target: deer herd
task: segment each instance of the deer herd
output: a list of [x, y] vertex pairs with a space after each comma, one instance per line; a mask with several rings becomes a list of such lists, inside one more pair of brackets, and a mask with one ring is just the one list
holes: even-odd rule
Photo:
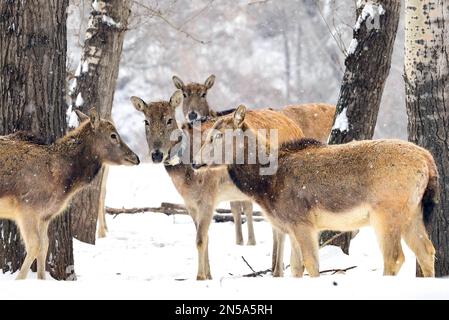
[[[302, 277], [305, 269], [311, 277], [319, 277], [318, 236], [322, 230], [351, 231], [369, 225], [374, 229], [383, 257], [385, 275], [397, 275], [404, 261], [401, 240], [405, 242], [415, 254], [423, 276], [434, 277], [435, 250], [426, 231], [426, 224], [438, 199], [439, 192], [437, 168], [432, 155], [426, 150], [411, 143], [398, 140], [375, 140], [357, 141], [340, 145], [326, 145], [336, 113], [336, 106], [325, 104], [305, 104], [276, 109], [270, 108], [251, 110], [242, 105], [234, 109], [222, 112], [212, 111], [207, 100], [207, 93], [213, 87], [215, 78], [212, 74], [203, 84], [195, 83], [186, 84], [177, 76], [172, 77], [176, 90], [168, 101], [147, 102], [137, 97], [131, 97], [131, 101], [136, 110], [143, 113], [149, 155], [153, 163], [163, 165], [184, 203], [195, 224], [198, 259], [197, 280], [212, 279], [208, 250], [208, 232], [215, 208], [222, 202], [230, 201], [235, 224], [235, 237], [237, 245], [242, 245], [242, 213], [246, 215], [248, 231], [248, 245], [256, 245], [253, 222], [253, 202], [259, 205], [273, 229], [272, 274], [276, 277], [283, 276], [283, 252], [285, 236], [289, 236], [291, 243], [291, 269], [293, 277]], [[45, 279], [45, 267], [48, 248], [48, 226], [56, 216], [63, 213], [74, 195], [89, 184], [104, 165], [139, 165], [140, 159], [122, 140], [113, 123], [100, 118], [93, 109], [87, 116], [76, 110], [80, 123], [79, 127], [49, 146], [30, 133], [20, 132], [0, 138], [0, 218], [14, 221], [19, 228], [26, 250], [26, 257], [16, 279], [25, 279], [33, 261], [37, 259], [37, 274], [39, 279]], [[182, 103], [183, 119], [178, 119], [175, 114]]]

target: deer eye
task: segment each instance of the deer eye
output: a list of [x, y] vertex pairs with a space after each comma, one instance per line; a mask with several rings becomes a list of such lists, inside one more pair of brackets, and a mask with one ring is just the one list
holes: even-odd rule
[[144, 120], [145, 126], [149, 126], [150, 124], [148, 120]]
[[172, 117], [171, 119], [170, 117], [167, 121], [167, 125], [171, 125], [173, 121]]
[[188, 96], [186, 92], [183, 92], [183, 97], [186, 98], [188, 97], [186, 96]]
[[118, 140], [118, 137], [116, 133], [112, 133], [110, 137], [111, 137], [112, 140]]
[[201, 94], [202, 99], [203, 98], [206, 98], [207, 93], [205, 92]]

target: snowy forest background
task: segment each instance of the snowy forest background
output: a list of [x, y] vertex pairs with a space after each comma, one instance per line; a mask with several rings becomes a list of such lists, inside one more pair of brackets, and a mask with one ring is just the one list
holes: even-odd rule
[[[312, 102], [324, 102], [336, 104], [344, 70], [344, 61], [347, 49], [352, 38], [352, 28], [355, 21], [356, 1], [328, 0], [312, 0], [256, 1], [246, 0], [231, 1], [217, 0], [168, 1], [146, 0], [133, 1], [129, 30], [126, 34], [113, 108], [113, 118], [126, 141], [142, 156], [147, 154], [141, 115], [130, 105], [129, 96], [136, 95], [150, 101], [168, 99], [175, 89], [171, 77], [175, 74], [186, 82], [202, 82], [212, 73], [218, 77], [208, 97], [212, 107], [217, 110], [230, 109], [243, 102], [253, 108], [272, 107], [276, 108], [289, 104]], [[398, 28], [390, 73], [383, 94], [374, 138], [396, 138], [407, 139], [407, 125], [405, 105], [405, 92], [402, 78], [403, 67], [404, 28], [402, 15]], [[81, 54], [83, 40], [90, 10], [90, 1], [71, 0], [68, 14], [68, 72], [75, 73]]]
[[[398, 277], [382, 277], [383, 260], [372, 228], [364, 228], [351, 240], [346, 233], [342, 242], [324, 246], [320, 251], [321, 279], [293, 279], [289, 267], [290, 245], [287, 239], [284, 258], [286, 277], [277, 279], [271, 275], [272, 227], [260, 216], [255, 221], [256, 246], [237, 245], [230, 214], [224, 222], [211, 224], [208, 236], [212, 281], [195, 282], [195, 271], [198, 267], [197, 232], [191, 217], [185, 214], [166, 215], [162, 204], [175, 205], [185, 203], [163, 166], [147, 162], [134, 167], [111, 166], [73, 199], [66, 213], [51, 223], [47, 272], [50, 279], [79, 281], [12, 282], [19, 268], [26, 255], [14, 222], [0, 221], [0, 279], [3, 287], [0, 298], [28, 297], [175, 298], [306, 298], [448, 298], [449, 250], [447, 234], [449, 205], [449, 141], [447, 104], [448, 46], [447, 39], [449, 20], [446, 0], [438, 0], [434, 9], [421, 0], [378, 0], [376, 4], [361, 0], [87, 0], [0, 1], [1, 58], [2, 74], [0, 81], [0, 135], [27, 129], [51, 143], [68, 131], [65, 119], [66, 110], [71, 128], [75, 108], [87, 113], [94, 106], [105, 119], [111, 115], [122, 137], [143, 160], [149, 160], [142, 114], [133, 107], [129, 97], [138, 96], [147, 101], [167, 100], [175, 90], [171, 77], [176, 74], [186, 82], [202, 82], [213, 73], [217, 81], [206, 97], [214, 110], [225, 110], [243, 103], [252, 108], [281, 108], [286, 105], [313, 102], [338, 103], [336, 121], [329, 140], [331, 144], [371, 138], [376, 123], [374, 138], [398, 138], [414, 142], [430, 150], [438, 164], [441, 180], [441, 198], [430, 222], [432, 239], [437, 248], [436, 274], [439, 279], [417, 279], [415, 255], [404, 246], [406, 261]], [[396, 34], [390, 69], [390, 49]], [[220, 208], [229, 209], [229, 203], [221, 203]], [[358, 27], [354, 27], [358, 10]], [[110, 290], [111, 284], [120, 290]], [[373, 29], [375, 22], [383, 22]]]

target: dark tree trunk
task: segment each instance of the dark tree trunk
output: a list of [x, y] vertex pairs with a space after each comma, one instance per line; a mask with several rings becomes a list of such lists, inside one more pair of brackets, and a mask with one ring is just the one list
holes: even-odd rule
[[[357, 11], [357, 22], [354, 29], [353, 38], [345, 62], [346, 67], [339, 96], [334, 124], [329, 140], [329, 144], [338, 144], [345, 143], [355, 140], [371, 139], [374, 133], [379, 108], [385, 83], [390, 70], [392, 53], [399, 20], [400, 8], [400, 0], [378, 0], [371, 4], [363, 4]], [[347, 233], [331, 243], [340, 246], [345, 253], [349, 252], [351, 234]], [[324, 232], [322, 236], [322, 243], [336, 234], [331, 232]], [[372, 10], [364, 10], [364, 6], [371, 5]], [[370, 15], [366, 16], [366, 12], [374, 12], [374, 18]]]
[[[66, 36], [67, 0], [25, 0], [23, 1], [0, 1], [0, 8], [0, 120], [0, 134], [4, 135], [19, 130], [29, 130], [41, 136], [49, 144], [65, 133], [66, 127], [65, 115], [66, 107], [65, 103], [66, 55], [67, 40]], [[47, 268], [55, 279], [73, 279], [75, 275], [74, 270], [72, 239], [70, 225], [70, 215], [64, 214], [52, 222], [50, 229], [50, 244]], [[25, 253], [18, 232], [14, 223], [6, 221], [0, 221], [0, 268], [5, 272], [15, 272], [21, 267]]]
[[409, 140], [429, 150], [433, 155], [437, 164], [440, 177], [440, 200], [433, 211], [428, 228], [431, 239], [436, 249], [435, 271], [437, 276], [449, 276], [449, 270], [449, 116], [449, 6], [446, 0], [436, 0], [431, 4], [416, 0], [406, 0], [406, 18], [405, 22], [406, 30], [405, 53], [405, 82]]
[[296, 83], [295, 90], [297, 94], [297, 98], [302, 96], [303, 85], [302, 80], [302, 44], [304, 36], [301, 22], [297, 22], [296, 41]]
[[285, 68], [284, 72], [285, 76], [286, 100], [286, 104], [290, 102], [290, 93], [291, 71], [291, 60], [290, 47], [288, 29], [289, 29], [288, 22], [288, 18], [284, 8], [282, 9], [280, 14], [283, 20], [282, 27], [282, 38], [284, 53], [284, 62]]
[[[110, 119], [114, 95], [125, 33], [127, 29], [130, 10], [131, 0], [117, 0], [97, 1], [90, 15], [88, 28], [86, 32], [83, 53], [70, 94], [72, 99], [72, 110], [77, 109], [87, 113], [90, 108], [97, 108], [102, 118]], [[74, 237], [82, 241], [93, 244], [95, 243], [95, 235], [98, 217], [104, 218], [104, 211], [105, 185], [107, 177], [107, 170], [103, 170], [88, 188], [75, 197], [70, 208], [72, 215], [72, 229]], [[101, 229], [99, 231], [100, 236], [104, 236]]]

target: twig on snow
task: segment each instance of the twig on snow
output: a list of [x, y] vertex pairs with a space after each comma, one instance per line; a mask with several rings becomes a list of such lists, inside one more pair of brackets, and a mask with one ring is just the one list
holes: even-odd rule
[[251, 270], [253, 273], [257, 273], [256, 272], [244, 257], [245, 256], [241, 256], [241, 257], [246, 264]]

